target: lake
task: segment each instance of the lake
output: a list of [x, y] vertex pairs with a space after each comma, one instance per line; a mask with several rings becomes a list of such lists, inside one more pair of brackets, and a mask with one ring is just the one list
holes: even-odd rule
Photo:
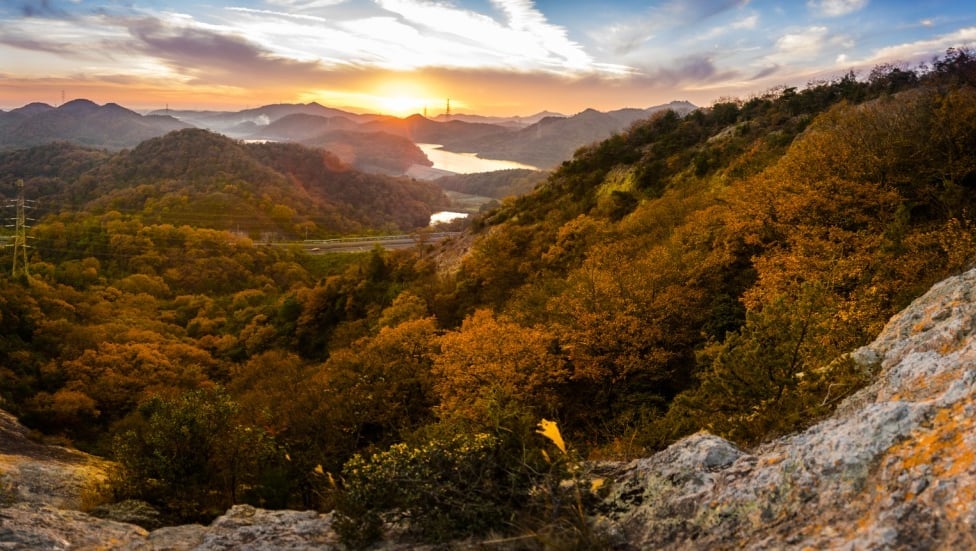
[[478, 157], [473, 153], [457, 153], [444, 150], [440, 144], [416, 144], [433, 163], [433, 168], [460, 174], [465, 174], [512, 169], [524, 169], [537, 170], [539, 168], [512, 161], [503, 160], [483, 159]]

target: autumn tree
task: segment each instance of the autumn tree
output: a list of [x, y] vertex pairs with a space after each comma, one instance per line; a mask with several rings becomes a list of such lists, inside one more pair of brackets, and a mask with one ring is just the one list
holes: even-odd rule
[[465, 319], [459, 330], [447, 333], [439, 339], [440, 352], [435, 355], [432, 370], [434, 377], [434, 388], [439, 399], [438, 415], [444, 418], [456, 417], [480, 423], [490, 422], [490, 412], [498, 405], [545, 414], [557, 411], [560, 405], [558, 388], [567, 381], [569, 374], [565, 360], [554, 335], [542, 326], [524, 327], [503, 316], [498, 316], [483, 308]]

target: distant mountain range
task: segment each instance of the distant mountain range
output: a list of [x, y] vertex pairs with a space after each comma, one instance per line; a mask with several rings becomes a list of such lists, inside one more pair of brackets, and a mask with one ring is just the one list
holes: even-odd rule
[[171, 116], [161, 115], [142, 115], [113, 103], [100, 106], [88, 100], [78, 99], [64, 104], [57, 108], [41, 103], [35, 103], [7, 112], [0, 112], [0, 150], [34, 146], [57, 141], [67, 141], [82, 145], [116, 150], [134, 146], [145, 140], [190, 126], [189, 124]]
[[[168, 114], [190, 123], [242, 139], [293, 141], [309, 144], [328, 141], [324, 136], [340, 130], [347, 139], [353, 132], [384, 133], [418, 143], [440, 144], [447, 151], [474, 153], [483, 158], [510, 160], [545, 169], [552, 168], [569, 159], [579, 147], [604, 139], [655, 113], [669, 109], [683, 116], [698, 107], [686, 101], [675, 101], [643, 109], [629, 108], [605, 112], [588, 109], [572, 116], [543, 112], [527, 117], [493, 117], [465, 114], [447, 116], [442, 114], [432, 119], [417, 115], [401, 118], [383, 115], [362, 115], [323, 106], [317, 103], [301, 104], [277, 104], [236, 112], [188, 111], [155, 111], [151, 114]], [[346, 162], [355, 161], [333, 150]]]
[[670, 109], [683, 115], [697, 108], [692, 103], [677, 101], [644, 109], [631, 108], [605, 112], [588, 109], [571, 116], [543, 112], [527, 117], [489, 117], [467, 114], [438, 116], [432, 119], [417, 115], [404, 118], [372, 114], [358, 114], [313, 103], [269, 105], [235, 112], [182, 110], [159, 110], [142, 115], [112, 103], [101, 106], [87, 100], [74, 100], [57, 108], [36, 102], [8, 112], [0, 112], [0, 150], [25, 147], [62, 140], [93, 147], [115, 150], [134, 147], [144, 140], [187, 127], [203, 128], [247, 141], [285, 141], [325, 148], [358, 170], [396, 175], [407, 173], [414, 166], [428, 167], [432, 164], [415, 144], [440, 144], [446, 151], [474, 153], [483, 158], [515, 161], [544, 169], [552, 168], [569, 159], [579, 147], [602, 140], [659, 111]]

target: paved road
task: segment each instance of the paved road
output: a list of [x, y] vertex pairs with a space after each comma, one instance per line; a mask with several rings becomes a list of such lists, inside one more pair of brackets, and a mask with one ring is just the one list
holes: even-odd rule
[[439, 232], [427, 234], [410, 234], [387, 236], [352, 237], [323, 240], [308, 240], [295, 242], [275, 243], [275, 245], [288, 247], [293, 246], [299, 247], [310, 254], [319, 254], [349, 252], [362, 252], [372, 250], [376, 245], [386, 249], [401, 249], [413, 247], [421, 242], [432, 243], [460, 235], [460, 232]]

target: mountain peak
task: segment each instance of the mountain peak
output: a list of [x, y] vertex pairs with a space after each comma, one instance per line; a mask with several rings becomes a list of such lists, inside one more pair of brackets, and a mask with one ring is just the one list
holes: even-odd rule
[[57, 110], [63, 112], [77, 113], [88, 112], [100, 108], [97, 104], [87, 99], [75, 99], [61, 105]]

